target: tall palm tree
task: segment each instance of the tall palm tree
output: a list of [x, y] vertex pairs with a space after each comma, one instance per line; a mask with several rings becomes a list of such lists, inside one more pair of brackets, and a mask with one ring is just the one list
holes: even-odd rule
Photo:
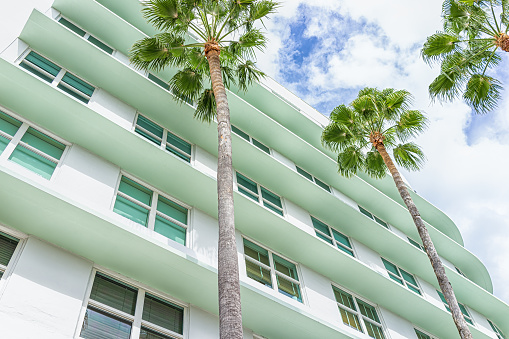
[[322, 134], [322, 144], [338, 154], [337, 162], [340, 175], [348, 177], [362, 171], [375, 178], [383, 178], [389, 171], [404, 202], [410, 212], [436, 276], [440, 287], [450, 308], [456, 326], [462, 339], [472, 338], [444, 269], [424, 223], [388, 151], [392, 151], [393, 158], [397, 164], [408, 170], [418, 170], [423, 164], [424, 156], [419, 146], [407, 140], [416, 136], [426, 128], [427, 120], [421, 111], [408, 109], [412, 98], [410, 93], [404, 90], [364, 88], [360, 91], [357, 98], [348, 106], [340, 105], [331, 112], [330, 123], [324, 130]]
[[140, 69], [159, 71], [167, 67], [179, 69], [169, 82], [169, 86], [176, 99], [183, 101], [192, 100], [196, 102], [195, 116], [204, 121], [210, 122], [216, 119], [218, 128], [218, 160], [217, 177], [219, 234], [218, 255], [218, 283], [220, 334], [221, 339], [242, 339], [242, 327], [240, 290], [234, 218], [232, 153], [230, 116], [226, 88], [234, 84], [245, 91], [251, 82], [259, 80], [264, 74], [255, 68], [250, 58], [254, 57], [255, 49], [264, 49], [266, 42], [266, 38], [257, 26], [278, 7], [278, 3], [268, 0], [149, 0], [143, 2], [142, 12], [147, 21], [162, 33], [143, 39], [134, 44], [130, 53], [131, 64]]
[[429, 92], [432, 98], [442, 101], [451, 101], [461, 95], [466, 103], [470, 105], [475, 112], [481, 114], [486, 113], [496, 108], [502, 88], [501, 83], [488, 72], [495, 68], [501, 62], [501, 54], [509, 51], [509, 0], [445, 0], [443, 4], [444, 30], [436, 33], [428, 37], [422, 48], [422, 58], [430, 64], [441, 63], [441, 72], [429, 86]]

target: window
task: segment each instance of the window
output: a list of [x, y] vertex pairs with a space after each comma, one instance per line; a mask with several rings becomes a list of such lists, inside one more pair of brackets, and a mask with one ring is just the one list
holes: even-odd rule
[[375, 221], [384, 227], [388, 229], [389, 229], [389, 227], [387, 223], [376, 216], [367, 210], [362, 207], [358, 205], [360, 212], [369, 218]]
[[118, 188], [113, 211], [160, 234], [185, 246], [188, 218], [188, 209], [173, 201], [122, 175]]
[[4, 233], [0, 232], [0, 277], [1, 279], [17, 246], [19, 240], [11, 236]]
[[314, 226], [316, 235], [323, 240], [334, 246], [335, 246], [344, 252], [354, 257], [355, 257], [354, 252], [352, 246], [348, 237], [313, 217], [311, 217], [313, 225]]
[[28, 55], [21, 61], [20, 66], [46, 81], [57, 87], [68, 94], [85, 103], [88, 103], [95, 89], [96, 88], [57, 65], [31, 50]]
[[190, 143], [189, 143], [140, 114], [138, 115], [134, 131], [148, 140], [168, 151], [184, 161], [189, 162], [191, 161], [191, 151], [192, 147]]
[[270, 155], [270, 148], [266, 146], [257, 140], [258, 139], [253, 138], [249, 135], [233, 125], [231, 125], [232, 132], [244, 139], [258, 148], [266, 153]]
[[97, 272], [94, 279], [86, 311], [80, 333], [81, 338], [89, 339], [104, 338], [129, 339], [134, 325], [141, 320], [140, 339], [178, 339], [183, 338], [183, 324], [184, 308], [167, 301], [149, 293], [101, 273]]
[[411, 244], [419, 249], [423, 251], [425, 251], [424, 247], [419, 243], [412, 239], [408, 237], [407, 238], [408, 240], [410, 244]]
[[504, 339], [506, 338], [501, 331], [493, 322], [488, 319], [487, 320], [491, 327], [497, 336], [498, 339]]
[[[168, 91], [170, 91], [170, 86], [168, 83], [156, 76], [151, 73], [148, 73], [148, 78], [161, 87]], [[174, 91], [170, 92], [184, 102], [188, 103], [189, 105], [193, 106], [193, 100], [189, 97], [185, 95], [179, 94]]]
[[388, 261], [383, 258], [381, 258], [386, 269], [391, 279], [406, 287], [417, 294], [421, 295], [421, 292], [419, 288], [416, 280], [413, 275], [409, 273]]
[[458, 267], [454, 266], [454, 267], [459, 274], [466, 278], [468, 278], [466, 276]]
[[[472, 325], [474, 325], [473, 321], [466, 308], [464, 305], [458, 302], [459, 307], [464, 317], [465, 321]], [[450, 312], [450, 309], [445, 297], [442, 292], [437, 290], [437, 292], [445, 307], [448, 312]]]
[[105, 44], [98, 39], [93, 36], [80, 28], [65, 18], [64, 17], [60, 17], [57, 21], [61, 24], [69, 29], [75, 33], [104, 51], [109, 54], [113, 53], [114, 49]]
[[435, 338], [421, 331], [414, 328], [414, 330], [418, 339], [433, 339]]
[[333, 290], [338, 307], [344, 324], [345, 324], [363, 333], [367, 333], [371, 338], [380, 339], [384, 339], [384, 336], [380, 319], [375, 308], [367, 303], [340, 289], [334, 286], [333, 285]]
[[[32, 171], [46, 179], [50, 179], [61, 158], [66, 146], [62, 143], [32, 127], [27, 124], [20, 121], [1, 111], [0, 112], [0, 151], [2, 158], [6, 158]], [[15, 147], [10, 149], [4, 154], [5, 149], [9, 143], [14, 143]]]
[[303, 176], [328, 192], [331, 193], [331, 189], [330, 186], [313, 176], [298, 166], [296, 166], [296, 168], [297, 172]]
[[239, 192], [256, 201], [267, 208], [280, 215], [283, 216], [283, 209], [280, 197], [254, 182], [241, 174], [237, 172], [236, 174], [238, 187]]
[[264, 248], [244, 239], [244, 254], [246, 266], [247, 276], [264, 285], [277, 290], [281, 293], [295, 300], [302, 302], [301, 290], [296, 265], [281, 257], [269, 251]]

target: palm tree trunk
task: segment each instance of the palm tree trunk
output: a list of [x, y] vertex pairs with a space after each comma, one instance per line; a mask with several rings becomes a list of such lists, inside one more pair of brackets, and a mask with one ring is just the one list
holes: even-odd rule
[[414, 221], [425, 249], [434, 271], [443, 294], [451, 310], [452, 316], [461, 338], [464, 339], [472, 339], [472, 335], [460, 309], [451, 285], [446, 275], [445, 270], [422, 219], [417, 208], [414, 203], [398, 171], [386, 150], [383, 143], [379, 142], [376, 146], [377, 150], [381, 155], [392, 176], [398, 190]]
[[220, 335], [220, 339], [243, 339], [242, 324], [240, 290], [238, 260], [235, 236], [233, 191], [233, 173], [230, 116], [226, 92], [222, 78], [219, 54], [220, 54], [219, 45], [206, 45], [205, 52], [209, 65], [211, 80], [217, 108], [218, 138], [218, 161], [217, 174], [218, 208], [219, 239], [218, 248], [218, 286]]

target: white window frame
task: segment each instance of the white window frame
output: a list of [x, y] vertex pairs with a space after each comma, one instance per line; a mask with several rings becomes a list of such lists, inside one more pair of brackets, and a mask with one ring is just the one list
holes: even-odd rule
[[[353, 258], [357, 258], [355, 249], [353, 243], [352, 238], [337, 230], [333, 228], [329, 225], [316, 217], [311, 215], [311, 218], [316, 220], [327, 226], [329, 230], [329, 234], [326, 234], [321, 231], [313, 226], [313, 229], [317, 232], [329, 239], [332, 240], [332, 244], [328, 243], [330, 245], [343, 252], [338, 246], [344, 248], [353, 252]], [[336, 240], [333, 235], [333, 231], [337, 232], [344, 236], [349, 240], [350, 244], [350, 248]], [[330, 234], [332, 234], [332, 238], [331, 236]], [[320, 239], [324, 241], [326, 240]], [[349, 253], [344, 253], [347, 254]]]
[[[390, 224], [386, 221], [380, 218], [375, 215], [370, 211], [364, 207], [358, 204], [357, 204], [360, 213], [365, 216], [372, 220], [381, 226], [389, 230], [391, 229], [390, 226]], [[364, 214], [361, 210], [362, 209], [368, 213], [371, 214], [371, 217], [368, 216]], [[386, 226], [384, 226], [381, 222], [385, 223]]]
[[[462, 303], [461, 304], [458, 300], [458, 305], [462, 305], [465, 310], [467, 314], [466, 316], [460, 309], [460, 311], [464, 318], [468, 325], [469, 324], [475, 327], [475, 323], [473, 318], [469, 311], [468, 310], [467, 306]], [[436, 290], [440, 301], [441, 301], [447, 312], [451, 313], [450, 308], [447, 302], [443, 300], [442, 299], [440, 295], [442, 292], [438, 290]], [[472, 322], [470, 324], [467, 319], [468, 319]], [[445, 300], [445, 295], [444, 298]]]
[[[414, 332], [417, 331], [421, 332], [425, 335], [429, 336], [430, 338], [431, 339], [439, 339], [428, 332], [423, 330], [420, 328], [416, 326], [413, 326], [414, 330]], [[417, 334], [416, 335], [417, 337]]]
[[[67, 154], [71, 148], [71, 144], [63, 139], [44, 129], [2, 106], [0, 106], [0, 111], [1, 111], [22, 123], [21, 125], [13, 136], [9, 135], [0, 130], [0, 135], [9, 140], [9, 143], [0, 155], [0, 162], [4, 162], [8, 166], [14, 166], [19, 171], [27, 175], [34, 176], [42, 179], [46, 181], [52, 182], [57, 175]], [[21, 165], [9, 160], [9, 158], [18, 145], [19, 145], [44, 158], [56, 164], [56, 166], [50, 178], [46, 179]], [[22, 138], [30, 127], [64, 145], [65, 147], [59, 160], [28, 145], [21, 141]]]
[[[192, 207], [187, 204], [182, 202], [171, 196], [170, 196], [139, 179], [121, 170], [119, 177], [117, 178], [117, 182], [113, 199], [110, 209], [113, 211], [114, 206], [118, 195], [141, 207], [146, 208], [149, 212], [146, 228], [155, 233], [160, 234], [154, 231], [156, 216], [159, 216], [185, 229], [186, 237], [186, 242], [185, 246], [189, 247], [190, 242], [189, 241], [190, 226], [192, 223], [191, 217], [192, 213], [191, 214]], [[152, 191], [151, 205], [149, 206], [135, 199], [124, 193], [119, 191], [119, 186], [123, 176]], [[157, 210], [157, 203], [159, 195], [160, 196], [167, 199], [187, 209], [187, 225], [184, 224], [158, 211]], [[146, 227], [127, 218], [123, 218], [128, 220], [131, 223], [144, 227]], [[114, 212], [113, 213], [120, 215]]]
[[[260, 185], [259, 183], [247, 176], [242, 173], [236, 171], [234, 172], [240, 174], [253, 182], [257, 185], [257, 193], [252, 192], [251, 190], [239, 184], [237, 180], [237, 174], [234, 175], [234, 179], [237, 189], [237, 192], [245, 196], [244, 193], [240, 192], [238, 189], [240, 187], [244, 190], [257, 197], [257, 203], [271, 212], [281, 217], [286, 217], [286, 211], [283, 197], [282, 197], [270, 190], [265, 187]], [[271, 202], [262, 197], [262, 187], [269, 192], [275, 195], [280, 199], [282, 207], [277, 206]], [[283, 215], [280, 215], [270, 209], [264, 205], [265, 202], [275, 208], [281, 211]], [[246, 196], [248, 198], [253, 201], [255, 201], [251, 198]]]
[[[195, 149], [195, 145], [189, 141], [183, 138], [172, 131], [155, 122], [151, 119], [137, 111], [133, 124], [132, 128], [132, 132], [136, 135], [140, 137], [144, 140], [149, 142], [180, 160], [186, 163], [194, 163]], [[162, 128], [163, 132], [162, 139], [154, 134], [142, 127], [137, 124], [139, 115], [141, 116]], [[167, 143], [167, 139], [168, 133], [172, 134], [191, 145], [191, 154], [187, 154], [181, 150], [169, 143]], [[157, 139], [161, 139], [159, 145], [154, 143], [143, 136], [136, 132], [136, 127], [142, 130], [146, 133]], [[187, 155], [190, 157], [190, 161], [188, 162], [180, 158], [166, 149], [166, 147], [169, 147], [178, 153]]]
[[[112, 55], [116, 50], [108, 44], [106, 43], [102, 40], [91, 34], [86, 30], [81, 27], [81, 26], [76, 24], [76, 23], [60, 13], [53, 19], [57, 22], [62, 18], [63, 18], [69, 22], [85, 32], [86, 33], [82, 36], [78, 36], [94, 46], [107, 54]], [[88, 40], [90, 36], [99, 41], [108, 47], [112, 49], [112, 53], [110, 54], [100, 48]], [[62, 24], [61, 25], [72, 32], [77, 35], [76, 33], [67, 27]]]
[[425, 250], [423, 246], [424, 245], [422, 245], [418, 242], [411, 238], [407, 236], [408, 241], [410, 244], [424, 252], [425, 252]]
[[[413, 274], [401, 268], [397, 265], [395, 264], [391, 261], [383, 257], [381, 257], [383, 264], [383, 260], [384, 260], [393, 265], [397, 268], [398, 275], [396, 275], [392, 272], [389, 271], [385, 266], [386, 265], [383, 266], [390, 277], [393, 276], [402, 281], [401, 285], [413, 292], [423, 297], [423, 293], [422, 289], [419, 284], [417, 277]], [[405, 280], [401, 272], [402, 271], [403, 271], [412, 276], [416, 282], [417, 285], [414, 285]], [[420, 294], [417, 293], [409, 288], [409, 286], [413, 287], [418, 290], [419, 290]]]
[[[95, 308], [122, 319], [131, 322], [131, 332], [130, 339], [138, 339], [141, 331], [141, 327], [146, 327], [161, 333], [161, 334], [179, 339], [184, 339], [188, 338], [189, 311], [189, 304], [184, 303], [170, 296], [154, 290], [147, 286], [105, 268], [98, 266], [94, 266], [90, 275], [85, 297], [82, 306], [78, 322], [75, 331], [75, 338], [82, 338], [80, 335], [87, 309], [89, 305]], [[90, 299], [91, 292], [96, 273], [100, 273], [108, 277], [115, 279], [132, 287], [137, 289], [137, 296], [135, 304], [135, 311], [134, 315], [129, 314], [113, 308], [96, 301]], [[183, 334], [176, 333], [172, 331], [146, 321], [142, 319], [144, 300], [147, 293], [184, 309], [183, 318]]]
[[190, 106], [191, 107], [195, 108], [197, 107], [197, 103], [193, 100], [189, 99], [192, 103], [192, 104], [181, 98], [180, 98], [169, 89], [164, 88], [157, 83], [151, 79], [149, 78], [149, 74], [158, 79], [162, 82], [167, 82], [158, 76], [151, 72], [146, 71], [144, 74], [146, 78], [158, 87], [166, 91], [172, 95], [176, 98], [182, 102]]
[[[277, 293], [289, 298], [297, 302], [300, 300], [296, 300], [278, 291], [277, 275], [282, 277], [282, 278], [298, 285], [302, 299], [301, 303], [305, 305], [305, 301], [303, 290], [303, 285], [302, 278], [302, 274], [300, 270], [299, 264], [293, 261], [282, 255], [271, 250], [257, 242], [247, 237], [242, 236], [242, 251], [244, 259], [244, 265], [246, 260], [251, 262], [264, 268], [270, 272], [271, 276], [272, 290], [276, 291]], [[267, 265], [245, 254], [244, 247], [244, 239], [266, 250], [268, 254], [270, 266]], [[276, 270], [274, 262], [273, 255], [275, 255], [289, 262], [295, 266], [297, 275], [298, 275], [300, 280], [296, 280]], [[247, 276], [247, 267], [246, 270], [246, 277], [253, 280], [255, 280]]]
[[[80, 103], [84, 105], [88, 105], [94, 95], [97, 91], [98, 87], [93, 85], [61, 66], [54, 62], [49, 58], [45, 56], [41, 53], [30, 48], [27, 48], [18, 58], [15, 62], [19, 67], [22, 71], [26, 72], [32, 76], [41, 80], [57, 90]], [[41, 56], [61, 68], [58, 74], [54, 76], [48, 73], [34, 64], [25, 59], [28, 54], [32, 51], [37, 54]], [[80, 91], [62, 81], [63, 77], [68, 73], [75, 77], [84, 82], [88, 85], [94, 88], [94, 93], [90, 96]], [[41, 79], [36, 75], [20, 66], [24, 61], [32, 67], [43, 74], [52, 79], [52, 81], [48, 82]], [[59, 85], [61, 85], [80, 96], [85, 98], [89, 101], [86, 103], [58, 88]]]
[[[231, 126], [234, 127], [242, 132], [247, 135], [249, 140], [247, 140], [233, 131], [233, 128], [231, 129], [231, 132], [236, 135], [243, 140], [248, 142], [249, 143], [253, 146], [262, 151], [262, 152], [271, 156], [273, 156], [272, 149], [273, 148], [269, 147], [257, 139], [253, 138], [250, 134], [247, 133], [243, 130], [236, 126], [232, 124], [231, 125]], [[256, 145], [255, 144], [253, 141], [254, 140], [264, 146], [269, 150], [269, 153], [266, 152]]]
[[[348, 312], [355, 314], [358, 318], [362, 329], [362, 333], [368, 337], [369, 337], [366, 326], [365, 321], [373, 324], [381, 328], [384, 338], [388, 339], [386, 327], [378, 305], [372, 303], [343, 287], [333, 283], [332, 285], [334, 301], [336, 302], [337, 306], [343, 309]], [[357, 309], [357, 310], [350, 309], [350, 308], [337, 301], [334, 294], [334, 288], [343, 291], [351, 296]], [[365, 317], [361, 312], [358, 304], [358, 300], [359, 300], [374, 308], [377, 315], [380, 321], [380, 324], [368, 317]], [[347, 324], [341, 321], [344, 325], [354, 330], [358, 331], [358, 329]]]
[[[310, 179], [307, 177], [300, 173], [299, 174], [299, 169], [302, 171], [306, 172], [308, 174], [312, 177], [312, 180], [309, 180], [319, 187], [324, 190], [331, 194], [332, 194], [332, 189], [330, 185], [326, 183], [322, 180], [318, 179], [313, 175], [299, 166], [295, 165], [296, 167], [296, 172], [300, 175], [308, 180]], [[328, 187], [328, 190], [327, 190], [322, 187], [316, 182], [317, 180], [321, 182]]]
[[487, 319], [488, 323], [489, 323], [490, 327], [492, 330], [496, 335], [498, 339], [504, 339], [506, 338], [503, 333], [494, 322], [489, 319]]
[[17, 230], [13, 229], [7, 227], [0, 223], [0, 232], [11, 236], [18, 239], [18, 243], [15, 250], [12, 255], [7, 266], [0, 265], [2, 269], [3, 273], [2, 278], [0, 278], [0, 299], [4, 292], [6, 286], [6, 282], [12, 274], [12, 273], [16, 266], [22, 252], [26, 244], [28, 237], [29, 236]]

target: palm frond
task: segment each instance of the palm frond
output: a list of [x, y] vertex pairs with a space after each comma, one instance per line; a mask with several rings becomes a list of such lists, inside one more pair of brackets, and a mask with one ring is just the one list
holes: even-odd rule
[[187, 68], [177, 72], [169, 82], [170, 90], [182, 101], [186, 102], [189, 100], [195, 101], [194, 100], [199, 97], [203, 89], [204, 74], [198, 71], [194, 70], [190, 68]]
[[421, 52], [421, 56], [426, 63], [431, 64], [435, 62], [443, 60], [444, 56], [458, 50], [459, 47], [458, 42], [460, 42], [460, 38], [456, 35], [442, 32], [438, 32], [433, 35], [428, 37], [422, 48]]
[[235, 72], [238, 80], [237, 83], [240, 89], [244, 91], [247, 91], [249, 85], [250, 85], [254, 82], [258, 82], [261, 78], [265, 77], [265, 73], [256, 68], [253, 62], [247, 59], [243, 64], [239, 64]]
[[365, 160], [365, 165], [363, 169], [369, 175], [374, 178], [380, 179], [386, 176], [387, 172], [387, 168], [382, 157], [379, 152], [375, 150], [372, 150], [367, 153]]
[[350, 177], [356, 173], [363, 168], [363, 164], [365, 160], [365, 158], [361, 151], [355, 147], [352, 146], [345, 149], [338, 154], [337, 162], [338, 166], [338, 172], [342, 175], [346, 177]]
[[328, 148], [334, 152], [338, 152], [343, 150], [351, 146], [354, 137], [346, 127], [340, 124], [336, 123], [332, 123], [325, 127], [322, 133], [321, 140], [323, 145]]
[[397, 121], [395, 130], [396, 134], [401, 141], [405, 141], [411, 137], [415, 137], [419, 134], [423, 132], [427, 127], [427, 119], [425, 115], [421, 111], [415, 110], [408, 110], [401, 114], [399, 121]]
[[467, 84], [463, 97], [465, 101], [469, 104], [476, 113], [484, 114], [496, 108], [498, 100], [500, 99], [500, 92], [502, 88], [499, 81], [489, 76], [480, 74], [473, 74]]
[[214, 94], [212, 89], [205, 89], [201, 94], [200, 98], [197, 101], [197, 107], [194, 114], [195, 118], [201, 121], [209, 123], [213, 121], [216, 116], [216, 103]]
[[425, 157], [420, 147], [412, 142], [408, 142], [410, 143], [400, 144], [393, 148], [393, 155], [395, 160], [397, 164], [406, 169], [411, 171], [415, 171], [419, 170], [424, 165]]
[[438, 98], [441, 101], [450, 101], [458, 97], [461, 89], [464, 83], [464, 75], [457, 71], [451, 70], [449, 71], [443, 72], [433, 80], [433, 81], [429, 86], [429, 92], [432, 99]]

